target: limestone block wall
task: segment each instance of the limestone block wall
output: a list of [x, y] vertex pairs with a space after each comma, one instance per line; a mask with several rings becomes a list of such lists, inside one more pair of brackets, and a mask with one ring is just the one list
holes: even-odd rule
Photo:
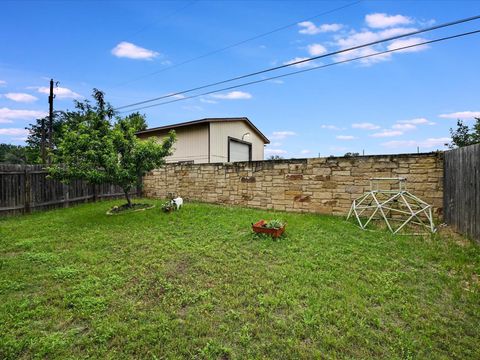
[[186, 199], [211, 203], [227, 204], [266, 209], [341, 215], [348, 213], [352, 201], [370, 188], [369, 179], [375, 177], [405, 177], [407, 181], [407, 189], [425, 201], [433, 205], [436, 214], [441, 215], [443, 199], [443, 153], [437, 153], [318, 158], [206, 164], [169, 164], [144, 176], [144, 196], [152, 198], [166, 198], [170, 194]]

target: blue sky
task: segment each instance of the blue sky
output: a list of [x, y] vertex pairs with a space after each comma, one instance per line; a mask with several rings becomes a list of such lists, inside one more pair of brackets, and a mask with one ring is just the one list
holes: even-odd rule
[[[52, 77], [60, 82], [55, 103], [56, 110], [72, 108], [74, 98], [88, 97], [94, 87], [106, 92], [108, 100], [116, 107], [285, 63], [289, 61], [372, 41], [383, 37], [461, 18], [480, 14], [480, 1], [365, 1], [306, 22], [302, 20], [354, 1], [185, 1], [165, 2], [143, 1], [102, 2], [88, 1], [2, 1], [0, 15], [0, 141], [22, 144], [26, 135], [23, 127], [48, 110], [47, 96], [48, 80]], [[480, 34], [364, 61], [348, 63], [256, 85], [143, 110], [150, 127], [208, 117], [228, 117], [247, 116], [272, 140], [265, 154], [277, 154], [287, 158], [336, 155], [352, 152], [371, 154], [413, 152], [442, 149], [458, 116], [471, 125], [473, 116], [480, 116], [480, 94], [478, 88], [480, 49]], [[184, 61], [291, 23], [296, 25], [261, 38], [181, 66], [169, 68]], [[404, 39], [408, 43], [479, 29], [478, 21]], [[316, 61], [317, 65], [395, 47], [405, 43], [388, 43], [377, 47]], [[293, 67], [270, 75], [299, 69]]]

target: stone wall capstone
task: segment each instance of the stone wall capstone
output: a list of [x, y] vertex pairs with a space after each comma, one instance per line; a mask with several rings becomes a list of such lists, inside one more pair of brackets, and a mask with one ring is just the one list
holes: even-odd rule
[[434, 213], [441, 216], [443, 196], [443, 152], [434, 153], [317, 158], [227, 163], [203, 164], [168, 164], [147, 174], [144, 178], [144, 193], [145, 197], [164, 199], [171, 195], [180, 196], [187, 200], [287, 211], [342, 215], [347, 214], [353, 200], [370, 189], [370, 178], [379, 177], [403, 177], [407, 179], [407, 189], [415, 195], [434, 206]]

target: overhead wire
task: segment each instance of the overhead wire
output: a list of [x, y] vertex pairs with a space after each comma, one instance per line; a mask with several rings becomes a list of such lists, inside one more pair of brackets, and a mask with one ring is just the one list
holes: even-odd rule
[[480, 19], [480, 15], [470, 17], [461, 19], [405, 33], [367, 43], [339, 50], [289, 63], [238, 76], [224, 80], [215, 82], [181, 91], [171, 93], [142, 101], [116, 107], [115, 110], [121, 110], [130, 107], [141, 105], [171, 97], [176, 97], [184, 94], [219, 85], [270, 72], [297, 65], [312, 61], [347, 52], [360, 49], [403, 38], [452, 26]]
[[168, 104], [208, 95], [223, 91], [235, 89], [251, 85], [273, 80], [308, 72], [354, 61], [391, 53], [416, 47], [453, 39], [475, 34], [480, 33], [480, 29], [478, 30], [470, 31], [426, 41], [414, 44], [369, 54], [327, 64], [279, 75], [271, 77], [248, 82], [227, 87], [206, 92], [190, 96], [167, 101], [159, 103], [136, 108], [131, 110], [122, 111], [119, 113], [133, 112], [149, 108]]
[[365, 0], [357, 0], [342, 6], [317, 14], [313, 16], [302, 19], [274, 29], [254, 36], [226, 46], [180, 62], [150, 73], [125, 81], [113, 86], [116, 87], [121, 86], [130, 83], [155, 75], [171, 69], [179, 67], [184, 65], [216, 54], [227, 50], [264, 37], [297, 25], [298, 23], [312, 20], [322, 16], [330, 14], [339, 11], [357, 4]]

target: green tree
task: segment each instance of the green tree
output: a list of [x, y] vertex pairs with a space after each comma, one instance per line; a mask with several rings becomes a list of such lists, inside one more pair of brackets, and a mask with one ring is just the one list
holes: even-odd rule
[[0, 145], [0, 163], [19, 164], [23, 164], [27, 163], [27, 159], [26, 148], [22, 146], [2, 143]]
[[279, 160], [284, 159], [284, 158], [278, 155], [271, 155], [271, 156], [266, 159], [269, 160]]
[[134, 134], [138, 131], [146, 128], [145, 117], [137, 113], [122, 118], [116, 115], [111, 105], [104, 100], [104, 93], [94, 88], [93, 95], [96, 102], [92, 105], [89, 101], [75, 102], [76, 111], [66, 113], [66, 120], [62, 127], [62, 135], [58, 142], [58, 147], [53, 156], [53, 165], [49, 167], [49, 173], [53, 177], [67, 182], [74, 179], [83, 179], [93, 184], [108, 183], [118, 185], [123, 189], [128, 207], [132, 206], [129, 193], [134, 188], [141, 185], [141, 177], [147, 172], [164, 164], [164, 158], [171, 154], [172, 148], [175, 141], [175, 132], [170, 132], [162, 142], [158, 142], [153, 139], [141, 140]]
[[35, 123], [30, 124], [26, 128], [29, 132], [26, 142], [28, 146], [26, 150], [28, 155], [29, 163], [34, 163], [38, 164], [42, 163], [41, 145], [42, 139], [42, 121], [44, 122], [45, 132], [45, 148], [46, 154], [56, 151], [59, 140], [62, 136], [62, 127], [66, 120], [66, 112], [57, 111], [53, 113], [52, 134], [52, 149], [50, 152], [48, 142], [49, 136], [49, 125], [48, 127], [49, 120], [48, 116], [36, 119]]
[[344, 157], [357, 157], [361, 155], [357, 152], [348, 152], [344, 154]]
[[457, 127], [455, 130], [451, 128], [450, 131], [452, 139], [452, 143], [446, 144], [451, 148], [462, 147], [474, 144], [480, 143], [480, 118], [475, 118], [475, 124], [470, 128], [464, 124], [462, 120], [458, 119], [457, 122]]

